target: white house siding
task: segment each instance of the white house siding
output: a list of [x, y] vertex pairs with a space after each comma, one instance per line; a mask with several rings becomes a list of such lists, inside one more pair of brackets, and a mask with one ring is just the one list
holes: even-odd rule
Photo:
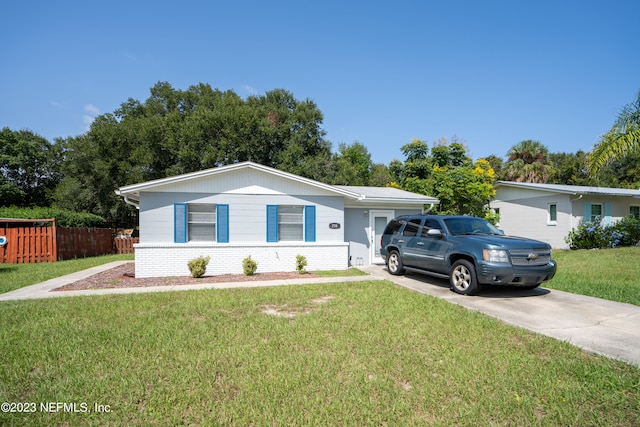
[[[500, 209], [500, 227], [506, 234], [527, 237], [547, 242], [554, 248], [565, 249], [570, 248], [565, 240], [571, 230], [577, 227], [583, 222], [585, 213], [585, 204], [601, 204], [604, 208], [607, 203], [611, 208], [611, 215], [606, 218], [606, 223], [614, 223], [624, 217], [629, 215], [629, 207], [635, 204], [637, 199], [629, 197], [620, 197], [601, 195], [580, 195], [507, 187], [498, 187], [495, 201], [491, 201], [491, 207]], [[557, 221], [553, 223], [548, 221], [548, 211], [550, 203], [555, 203], [557, 207]]]
[[266, 205], [311, 205], [316, 206], [316, 242], [344, 242], [343, 229], [329, 229], [329, 223], [344, 223], [343, 208], [344, 202], [341, 196], [305, 196], [242, 194], [163, 193], [148, 192], [143, 194], [140, 203], [140, 239], [142, 243], [174, 242], [174, 203], [198, 203], [227, 204], [229, 208], [229, 243], [261, 243], [266, 242]]
[[[568, 247], [564, 239], [571, 228], [572, 216], [572, 210], [569, 195], [550, 192], [504, 187], [500, 187], [497, 192], [495, 200], [491, 202], [491, 208], [499, 208], [500, 214], [499, 226], [507, 235], [520, 236], [535, 239], [549, 243], [553, 248], [564, 248]], [[557, 210], [557, 221], [549, 222], [549, 204], [556, 204]]]
[[234, 194], [249, 195], [253, 194], [274, 195], [320, 195], [335, 196], [336, 194], [330, 190], [312, 186], [303, 182], [258, 170], [245, 168], [238, 170], [228, 170], [224, 172], [165, 184], [149, 191], [185, 193], [216, 194]]

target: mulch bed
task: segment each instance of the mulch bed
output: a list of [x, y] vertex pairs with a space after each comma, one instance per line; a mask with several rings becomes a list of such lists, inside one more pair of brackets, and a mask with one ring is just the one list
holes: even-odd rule
[[258, 273], [252, 276], [248, 276], [243, 274], [228, 274], [213, 276], [205, 276], [197, 279], [189, 276], [179, 277], [144, 278], [135, 278], [135, 264], [131, 262], [122, 265], [55, 289], [53, 291], [67, 291], [93, 289], [122, 288], [137, 287], [166, 286], [175, 286], [208, 283], [263, 281], [285, 279], [310, 278], [320, 277], [312, 273], [301, 274], [296, 272]]

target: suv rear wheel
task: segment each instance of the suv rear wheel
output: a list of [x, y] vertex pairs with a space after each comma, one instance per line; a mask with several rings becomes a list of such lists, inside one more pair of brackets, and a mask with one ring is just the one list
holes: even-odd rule
[[404, 269], [402, 261], [398, 251], [392, 250], [389, 254], [387, 261], [387, 267], [389, 272], [393, 275], [401, 275], [404, 273]]
[[467, 295], [476, 295], [480, 289], [477, 279], [475, 268], [473, 264], [467, 260], [461, 259], [454, 263], [450, 271], [450, 279], [451, 289], [458, 294]]

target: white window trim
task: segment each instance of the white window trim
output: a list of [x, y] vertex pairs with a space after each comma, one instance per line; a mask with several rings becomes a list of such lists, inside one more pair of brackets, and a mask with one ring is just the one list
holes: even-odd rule
[[[547, 203], [547, 225], [550, 226], [557, 226], [558, 224], [557, 220], [558, 212], [557, 206], [559, 205], [555, 202], [551, 203]], [[551, 206], [555, 206], [555, 211], [556, 219], [554, 220], [551, 219]]]
[[[217, 208], [216, 204], [198, 203], [187, 203], [187, 242], [217, 242]], [[197, 240], [193, 238], [191, 228], [191, 224], [197, 224], [204, 225], [209, 224], [213, 230], [213, 240]], [[206, 206], [212, 208], [213, 212], [212, 212], [214, 220], [212, 221], [206, 221], [200, 218], [196, 215], [196, 219], [192, 219], [192, 214], [202, 213], [197, 211], [192, 211], [192, 208], [196, 206]]]

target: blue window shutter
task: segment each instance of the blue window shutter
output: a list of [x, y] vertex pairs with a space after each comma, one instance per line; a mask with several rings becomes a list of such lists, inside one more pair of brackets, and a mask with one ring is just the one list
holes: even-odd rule
[[316, 206], [305, 206], [304, 211], [304, 240], [307, 242], [316, 242]]
[[229, 243], [229, 206], [226, 204], [218, 204], [216, 207], [217, 210], [216, 215], [216, 229], [217, 237], [216, 235], [217, 242], [222, 243]]
[[604, 205], [604, 226], [610, 226], [612, 222], [612, 203], [610, 202], [605, 202]]
[[583, 222], [590, 222], [591, 220], [591, 203], [589, 202], [585, 202], [584, 205], [584, 215]]
[[187, 243], [187, 203], [174, 203], [174, 243]]
[[266, 232], [267, 236], [267, 242], [278, 242], [278, 205], [267, 205], [266, 209], [267, 217], [267, 228]]

